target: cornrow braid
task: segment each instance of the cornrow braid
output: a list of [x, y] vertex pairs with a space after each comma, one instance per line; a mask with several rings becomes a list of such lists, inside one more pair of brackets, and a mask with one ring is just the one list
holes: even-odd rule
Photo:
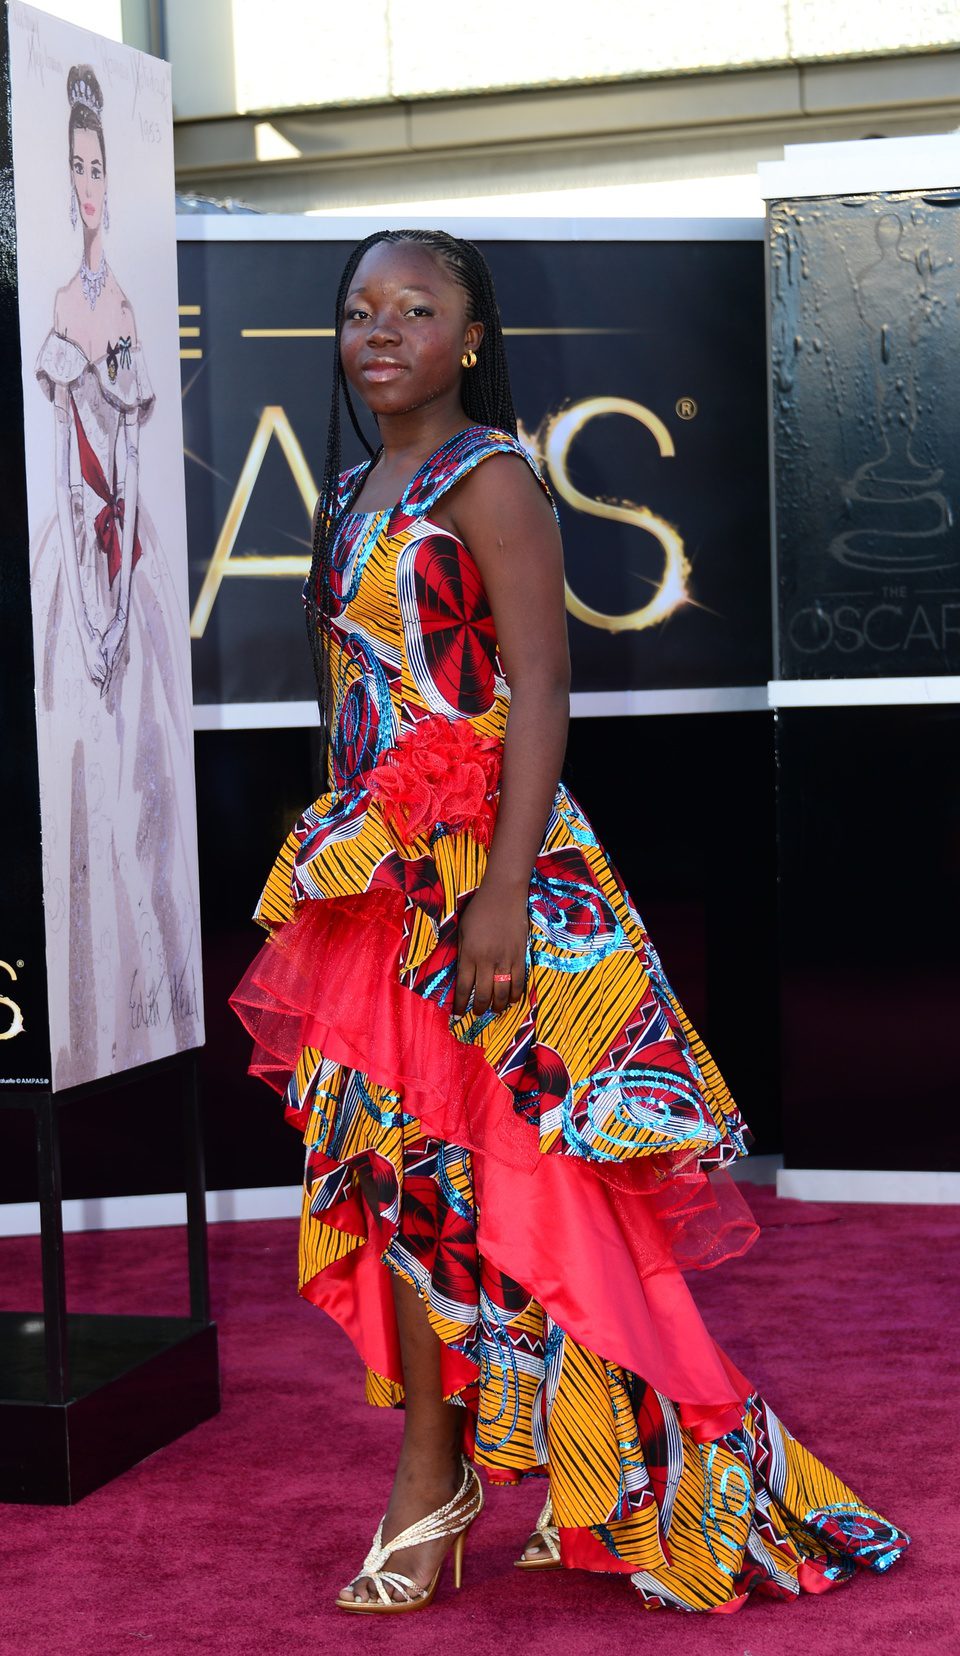
[[[461, 389], [464, 411], [472, 422], [501, 428], [516, 436], [517, 427], [498, 307], [491, 272], [480, 250], [471, 242], [439, 230], [391, 229], [369, 235], [352, 250], [342, 273], [336, 297], [333, 380], [322, 486], [314, 518], [312, 559], [306, 589], [306, 621], [317, 686], [319, 711], [323, 733], [322, 787], [329, 781], [329, 747], [332, 735], [333, 690], [330, 681], [329, 642], [331, 615], [331, 556], [342, 513], [338, 501], [338, 482], [341, 470], [341, 396], [350, 421], [372, 464], [382, 451], [372, 447], [361, 426], [342, 367], [340, 345], [344, 305], [358, 265], [368, 250], [381, 243], [411, 242], [427, 248], [439, 258], [466, 293], [468, 301], [468, 321], [482, 321], [484, 333], [475, 368], [464, 372]], [[368, 465], [352, 494], [355, 499], [369, 470]]]

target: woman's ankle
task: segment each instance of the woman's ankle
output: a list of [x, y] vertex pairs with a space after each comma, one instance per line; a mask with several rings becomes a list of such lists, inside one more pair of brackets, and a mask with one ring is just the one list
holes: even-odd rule
[[462, 1458], [459, 1449], [448, 1452], [434, 1445], [425, 1450], [416, 1445], [402, 1446], [398, 1460], [395, 1477], [395, 1486], [404, 1485], [428, 1486], [450, 1493], [455, 1492], [463, 1480]]
[[401, 1464], [409, 1463], [432, 1469], [441, 1474], [447, 1471], [455, 1471], [462, 1477], [463, 1441], [463, 1428], [462, 1411], [457, 1410], [454, 1419], [449, 1418], [453, 1411], [446, 1408], [440, 1418], [434, 1412], [421, 1421], [415, 1417], [406, 1419], [399, 1460]]

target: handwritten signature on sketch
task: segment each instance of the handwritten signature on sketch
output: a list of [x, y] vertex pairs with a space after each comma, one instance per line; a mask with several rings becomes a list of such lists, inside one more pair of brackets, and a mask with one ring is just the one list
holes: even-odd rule
[[197, 1017], [199, 1012], [199, 996], [193, 969], [188, 963], [178, 972], [162, 972], [157, 979], [143, 980], [138, 967], [133, 973], [128, 1003], [131, 1017], [131, 1029], [159, 1028]]
[[30, 14], [26, 8], [21, 5], [12, 5], [9, 10], [9, 18], [13, 26], [26, 32], [28, 37], [26, 73], [45, 84], [45, 69], [49, 69], [56, 75], [62, 77], [64, 71], [61, 61], [49, 51], [42, 40], [39, 25], [40, 20]]

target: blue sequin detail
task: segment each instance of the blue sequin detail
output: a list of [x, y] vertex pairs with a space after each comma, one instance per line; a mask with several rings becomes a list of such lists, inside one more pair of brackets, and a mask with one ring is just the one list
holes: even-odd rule
[[[623, 1139], [601, 1126], [597, 1116], [613, 1114], [616, 1123], [628, 1128], [643, 1128], [670, 1136], [675, 1147], [699, 1140], [711, 1146], [719, 1141], [720, 1133], [712, 1119], [707, 1116], [696, 1089], [676, 1073], [651, 1067], [599, 1069], [584, 1081], [572, 1084], [561, 1104], [564, 1136], [568, 1143], [582, 1154], [604, 1160], [618, 1160], [616, 1153], [603, 1151], [602, 1144], [620, 1147]], [[658, 1085], [671, 1093], [687, 1107], [683, 1113], [675, 1113], [670, 1101], [643, 1090]], [[585, 1109], [593, 1137], [588, 1139], [574, 1122], [574, 1112]], [[575, 1093], [584, 1085], [590, 1089], [574, 1103]]]
[[897, 1548], [883, 1554], [872, 1561], [871, 1567], [878, 1573], [885, 1571], [902, 1556], [903, 1548]]
[[362, 801], [369, 797], [367, 789], [355, 784], [351, 789], [334, 789], [327, 797], [330, 803], [325, 810], [319, 813], [312, 808], [303, 814], [306, 821], [313, 815], [317, 818], [315, 826], [304, 837], [295, 855], [294, 862], [298, 867], [310, 861], [312, 847], [318, 836], [357, 810]]
[[[416, 1119], [412, 1114], [407, 1114], [400, 1110], [379, 1110], [360, 1073], [355, 1071], [354, 1080], [364, 1110], [377, 1124], [387, 1128], [398, 1127], [409, 1124]], [[397, 1091], [384, 1092], [384, 1098], [399, 1104], [401, 1096]]]
[[422, 998], [437, 1002], [442, 1006], [448, 1001], [455, 984], [457, 972], [456, 962], [450, 962], [428, 978], [418, 992]]
[[487, 1294], [481, 1290], [480, 1342], [479, 1347], [481, 1400], [489, 1386], [492, 1366], [491, 1351], [502, 1375], [499, 1406], [493, 1414], [478, 1415], [476, 1425], [477, 1447], [483, 1446], [483, 1428], [500, 1424], [506, 1414], [510, 1392], [513, 1394], [513, 1414], [509, 1425], [496, 1442], [503, 1445], [510, 1441], [518, 1425], [520, 1392], [515, 1352], [506, 1327], [510, 1315], [492, 1302]]
[[[563, 950], [574, 958], [563, 959], [541, 947], [531, 937], [531, 952], [533, 961], [564, 972], [580, 972], [590, 969], [611, 952], [626, 945], [625, 934], [612, 909], [596, 888], [584, 883], [546, 876], [534, 869], [531, 881], [528, 910], [532, 932], [539, 932], [555, 950]], [[585, 918], [588, 927], [585, 934], [578, 928]]]
[[[356, 597], [365, 565], [391, 513], [382, 511], [372, 514], [370, 523], [360, 538], [360, 546], [356, 548], [356, 537], [347, 532], [346, 526], [352, 514], [348, 515], [335, 538], [330, 557], [330, 573], [326, 576], [327, 583], [340, 608], [344, 608]], [[352, 563], [349, 585], [338, 592], [333, 588], [331, 577], [333, 572], [340, 574]]]
[[513, 435], [499, 428], [475, 425], [453, 436], [428, 459], [407, 486], [401, 499], [400, 509], [406, 516], [425, 516], [442, 496], [485, 459], [499, 453], [515, 454], [524, 459], [553, 505], [549, 490], [531, 455]]
[[815, 1531], [839, 1530], [846, 1540], [857, 1543], [857, 1555], [864, 1557], [872, 1553], [885, 1553], [894, 1539], [899, 1539], [899, 1532], [884, 1520], [875, 1520], [847, 1503], [838, 1503], [818, 1509], [814, 1509], [806, 1513], [803, 1523]]
[[582, 846], [597, 847], [599, 843], [583, 815], [562, 784], [558, 789], [556, 800], [556, 809], [563, 819], [569, 833], [576, 843]]
[[607, 1549], [613, 1557], [618, 1559], [622, 1558], [622, 1554], [615, 1541], [612, 1532], [608, 1526], [604, 1525], [592, 1526], [592, 1531]]
[[[328, 1112], [319, 1100], [326, 1100], [335, 1112], [339, 1101], [336, 1093], [317, 1087], [310, 1113], [321, 1116], [322, 1123], [322, 1134], [316, 1137], [327, 1137], [331, 1130], [334, 1115]], [[296, 1094], [296, 1075], [294, 1074], [288, 1086], [288, 1104], [291, 1108], [299, 1110], [301, 1103]], [[308, 1155], [312, 1147], [308, 1145]]]
[[361, 473], [365, 477], [372, 464], [372, 460], [366, 460], [341, 473], [338, 482], [336, 509], [339, 512], [343, 510], [347, 502], [358, 490], [361, 480]]
[[696, 1444], [703, 1472], [704, 1484], [700, 1527], [707, 1547], [718, 1569], [732, 1579], [738, 1570], [723, 1560], [713, 1542], [727, 1549], [739, 1558], [739, 1548], [734, 1538], [725, 1535], [718, 1516], [714, 1498], [714, 1468], [718, 1450], [718, 1443], [711, 1443], [705, 1456], [703, 1444]]
[[[340, 713], [334, 728], [333, 755], [335, 764], [345, 783], [349, 783], [374, 765], [382, 754], [392, 746], [394, 739], [393, 716], [388, 679], [382, 664], [374, 651], [359, 638], [353, 636], [350, 648], [340, 655], [340, 684], [336, 698], [340, 705]], [[369, 734], [372, 723], [371, 700], [377, 712], [377, 730], [373, 745], [369, 746]], [[345, 761], [345, 752], [349, 745], [355, 745], [357, 762], [349, 768]], [[362, 676], [348, 681], [351, 668], [358, 668]], [[362, 701], [362, 713], [357, 702]]]
[[472, 1204], [457, 1190], [450, 1177], [449, 1165], [464, 1157], [466, 1153], [457, 1146], [441, 1142], [437, 1160], [437, 1183], [449, 1207], [465, 1220], [473, 1220], [475, 1216]]
[[[745, 1470], [740, 1466], [732, 1466], [725, 1467], [720, 1480], [720, 1497], [725, 1511], [730, 1517], [739, 1518], [745, 1516], [752, 1503], [753, 1491]], [[731, 1506], [728, 1497], [728, 1485], [733, 1478], [740, 1481], [742, 1492], [741, 1504], [737, 1507]]]
[[[478, 1035], [494, 1020], [497, 1014], [490, 1009], [484, 1013], [472, 1018], [469, 1024], [462, 1033], [458, 1032], [456, 1037], [461, 1041], [469, 1044], [475, 1041]], [[451, 1017], [451, 1025], [460, 1020]]]

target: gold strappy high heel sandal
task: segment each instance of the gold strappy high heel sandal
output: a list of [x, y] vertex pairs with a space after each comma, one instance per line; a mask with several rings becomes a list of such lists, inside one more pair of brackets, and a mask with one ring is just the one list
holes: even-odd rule
[[[344, 1610], [361, 1613], [401, 1613], [425, 1608], [432, 1602], [443, 1565], [438, 1568], [432, 1580], [426, 1587], [401, 1573], [383, 1568], [391, 1555], [407, 1547], [455, 1536], [452, 1551], [455, 1589], [461, 1588], [463, 1551], [468, 1531], [483, 1507], [484, 1497], [479, 1477], [470, 1463], [463, 1457], [464, 1479], [456, 1495], [441, 1508], [410, 1526], [387, 1543], [382, 1542], [383, 1518], [381, 1521], [362, 1569], [348, 1586], [354, 1588], [361, 1579], [371, 1579], [377, 1593], [377, 1599], [346, 1599], [339, 1595], [334, 1603]], [[399, 1599], [392, 1596], [390, 1589], [402, 1595]]]
[[562, 1567], [559, 1540], [559, 1528], [553, 1524], [553, 1513], [551, 1496], [549, 1492], [528, 1546], [539, 1536], [547, 1550], [545, 1555], [530, 1557], [523, 1556], [515, 1560], [515, 1567], [533, 1570], [558, 1569]]

